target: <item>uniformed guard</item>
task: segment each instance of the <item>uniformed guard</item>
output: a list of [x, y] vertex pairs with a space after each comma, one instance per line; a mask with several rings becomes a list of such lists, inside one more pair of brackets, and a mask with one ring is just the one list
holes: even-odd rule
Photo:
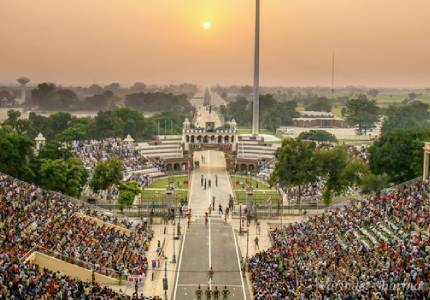
[[206, 298], [208, 300], [212, 299], [211, 298], [212, 292], [209, 287], [210, 286], [208, 286], [205, 292]]
[[230, 293], [230, 292], [227, 288], [227, 286], [225, 286], [222, 292], [223, 300], [227, 300]]
[[216, 285], [215, 288], [212, 292], [213, 298], [214, 300], [218, 300], [219, 298], [220, 291], [218, 289]]
[[200, 285], [199, 283], [198, 288], [195, 293], [197, 298], [197, 300], [201, 300], [203, 293], [201, 289]]

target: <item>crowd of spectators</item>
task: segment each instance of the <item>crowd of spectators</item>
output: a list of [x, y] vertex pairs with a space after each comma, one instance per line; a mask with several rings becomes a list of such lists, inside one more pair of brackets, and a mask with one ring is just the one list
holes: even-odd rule
[[97, 164], [97, 162], [107, 160], [113, 158], [119, 158], [123, 163], [124, 171], [128, 173], [129, 172], [145, 169], [153, 166], [151, 162], [146, 158], [138, 153], [138, 151], [134, 150], [132, 145], [118, 138], [109, 138], [111, 139], [100, 140], [96, 140], [74, 141], [72, 144], [72, 149], [81, 159], [85, 167], [89, 169], [94, 169]]
[[429, 238], [430, 220], [430, 184], [426, 182], [418, 182], [414, 186], [401, 188], [381, 196], [357, 201], [352, 205], [326, 212], [321, 215], [311, 217], [306, 221], [276, 228], [270, 233], [273, 243], [272, 247], [256, 255], [248, 260], [255, 299], [429, 299], [430, 261], [430, 242]]
[[368, 156], [369, 158], [368, 148], [363, 145], [355, 147], [353, 147], [349, 148], [353, 158], [361, 160], [367, 164], [368, 164]]
[[[54, 287], [67, 286], [60, 289], [62, 293], [78, 294], [85, 290], [85, 284], [70, 280], [66, 277], [41, 270], [32, 265], [25, 265], [20, 263], [31, 251], [36, 250], [109, 276], [128, 275], [143, 275], [148, 268], [146, 252], [153, 235], [152, 231], [139, 222], [134, 223], [128, 220], [102, 213], [77, 200], [66, 197], [59, 193], [45, 191], [34, 185], [17, 180], [6, 175], [0, 175], [0, 247], [0, 279], [1, 293], [25, 293], [30, 289], [35, 292], [44, 294], [56, 295], [60, 292]], [[98, 291], [108, 295], [110, 291], [99, 287]], [[12, 272], [17, 272], [18, 276], [14, 276]], [[15, 299], [25, 299], [18, 296]], [[26, 282], [19, 283], [21, 279]]]
[[131, 297], [118, 293], [106, 287], [102, 287], [96, 283], [83, 282], [59, 273], [52, 272], [46, 269], [42, 269], [37, 265], [30, 263], [23, 263], [5, 253], [0, 253], [0, 299], [10, 299], [15, 300], [22, 299], [131, 299]]

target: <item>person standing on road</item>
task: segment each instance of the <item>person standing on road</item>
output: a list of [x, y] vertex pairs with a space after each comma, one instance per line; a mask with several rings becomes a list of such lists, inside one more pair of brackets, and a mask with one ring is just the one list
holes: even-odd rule
[[205, 191], [207, 187], [206, 180], [205, 178], [204, 185], [204, 189]]
[[212, 207], [214, 211], [215, 209], [215, 196], [212, 196]]
[[204, 180], [203, 175], [201, 175], [201, 186], [203, 186]]
[[229, 198], [229, 207], [232, 212], [234, 208], [234, 201], [232, 196], [230, 193]]
[[220, 215], [221, 214], [222, 216], [223, 212], [223, 209], [221, 204], [219, 204], [218, 209], [219, 207], [218, 211]]
[[203, 290], [202, 292], [201, 288], [199, 283], [198, 288], [195, 293], [196, 295], [197, 300], [201, 300], [203, 294]]
[[208, 187], [211, 188], [211, 179], [209, 179], [208, 182]]
[[212, 292], [209, 287], [210, 286], [208, 286], [205, 292], [206, 298], [208, 300], [212, 299], [211, 298]]
[[256, 231], [257, 235], [260, 235], [261, 231], [260, 221], [256, 221]]
[[213, 269], [211, 265], [210, 268], [208, 272], [208, 277], [210, 281], [213, 280], [214, 271], [213, 270]]
[[216, 174], [215, 179], [215, 184], [217, 188], [218, 186], [218, 178]]
[[227, 286], [225, 286], [222, 292], [223, 300], [227, 300], [230, 293], [230, 292], [227, 288]]
[[259, 250], [259, 240], [257, 235], [254, 240], [255, 242], [255, 249], [258, 250]]
[[220, 293], [216, 285], [215, 288], [212, 292], [213, 298], [214, 300], [218, 300], [219, 299], [219, 295]]

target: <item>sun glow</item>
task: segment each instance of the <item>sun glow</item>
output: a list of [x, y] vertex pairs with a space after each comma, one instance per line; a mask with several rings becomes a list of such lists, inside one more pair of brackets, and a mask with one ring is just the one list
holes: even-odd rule
[[211, 22], [207, 21], [206, 20], [203, 24], [203, 28], [206, 30], [209, 30], [211, 27]]

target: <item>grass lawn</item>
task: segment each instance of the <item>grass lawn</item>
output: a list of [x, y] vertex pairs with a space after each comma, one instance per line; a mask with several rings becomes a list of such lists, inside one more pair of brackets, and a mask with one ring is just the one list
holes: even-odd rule
[[[280, 194], [275, 190], [270, 188], [267, 184], [257, 180], [254, 178], [246, 176], [232, 175], [230, 177], [235, 195], [238, 202], [244, 204], [246, 203], [246, 191], [242, 188], [243, 184], [247, 184], [252, 185], [253, 189], [253, 198], [256, 203], [266, 204], [266, 202], [271, 198], [272, 203], [276, 203], [282, 199]], [[258, 182], [258, 188], [256, 187]]]
[[241, 189], [241, 185], [245, 183], [252, 185], [255, 191], [257, 188], [257, 182], [258, 184], [258, 189], [267, 190], [271, 189], [268, 185], [251, 177], [245, 176], [235, 175], [231, 175], [230, 178], [231, 182], [233, 186], [233, 189]]
[[[270, 199], [273, 205], [274, 204], [279, 202], [277, 201], [282, 201], [282, 198], [280, 194], [275, 190], [254, 190], [253, 197], [255, 203], [262, 204], [266, 204], [266, 202]], [[246, 192], [242, 189], [238, 190], [234, 190], [235, 195], [238, 202], [244, 204], [246, 203]]]
[[[187, 175], [183, 175], [179, 176], [174, 176], [170, 177], [171, 181], [172, 179], [175, 187], [175, 188], [182, 189], [188, 189], [188, 180], [189, 180]], [[167, 186], [169, 181], [169, 177], [165, 177], [151, 183], [148, 188], [161, 188], [165, 189]]]
[[[162, 203], [166, 201], [166, 188], [169, 183], [169, 177], [164, 177], [160, 179], [153, 181], [148, 187], [143, 190], [143, 202], [146, 203], [146, 201], [153, 202]], [[177, 200], [187, 200], [188, 194], [188, 175], [181, 175], [179, 176], [174, 176], [170, 177], [174, 184], [175, 188], [175, 196]]]
[[[144, 205], [147, 201], [157, 203], [165, 203], [166, 199], [166, 191], [163, 189], [144, 189], [143, 192], [143, 203]], [[175, 196], [178, 201], [183, 200], [187, 200], [188, 195], [188, 191], [186, 190], [176, 190], [175, 192]]]

